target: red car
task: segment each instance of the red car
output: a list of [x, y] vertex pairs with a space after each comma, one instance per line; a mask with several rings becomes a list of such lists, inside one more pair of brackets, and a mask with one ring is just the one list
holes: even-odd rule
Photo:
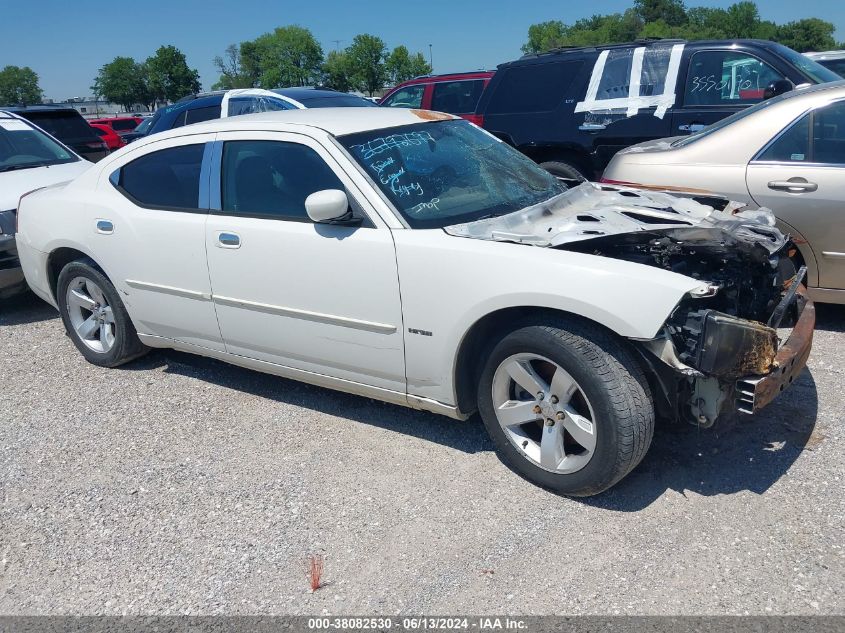
[[93, 128], [95, 133], [104, 141], [109, 151], [114, 151], [126, 145], [126, 141], [109, 126], [97, 123], [88, 123]]
[[135, 116], [124, 116], [120, 117], [113, 117], [88, 120], [90, 124], [104, 125], [110, 128], [119, 134], [131, 132], [144, 120], [143, 117]]
[[496, 71], [477, 71], [473, 72], [422, 76], [399, 84], [387, 93], [378, 104], [385, 107], [400, 107], [425, 109], [445, 112], [460, 116], [477, 124], [481, 119], [475, 115], [476, 107], [484, 89]]

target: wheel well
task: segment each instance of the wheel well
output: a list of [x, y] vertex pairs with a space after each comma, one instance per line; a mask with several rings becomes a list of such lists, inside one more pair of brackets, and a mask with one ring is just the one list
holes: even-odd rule
[[[502, 309], [488, 314], [474, 323], [461, 342], [457, 353], [455, 369], [455, 385], [456, 401], [459, 411], [469, 414], [477, 409], [477, 389], [484, 362], [494, 346], [507, 334], [529, 320], [537, 322], [544, 321], [576, 320], [585, 321], [609, 331], [606, 327], [596, 322], [576, 314], [560, 310], [530, 306], [521, 306]], [[643, 365], [643, 359], [637, 354], [632, 354], [639, 364]], [[643, 366], [644, 372], [648, 373], [648, 367]]]
[[520, 151], [539, 164], [551, 161], [559, 161], [571, 164], [578, 168], [590, 179], [595, 171], [590, 158], [587, 154], [582, 151], [572, 148], [548, 147], [520, 147]]
[[67, 247], [63, 247], [57, 249], [50, 253], [47, 264], [47, 271], [50, 288], [54, 300], [57, 300], [57, 287], [59, 275], [64, 267], [69, 263], [76, 260], [85, 259], [90, 259], [90, 257], [81, 251]]

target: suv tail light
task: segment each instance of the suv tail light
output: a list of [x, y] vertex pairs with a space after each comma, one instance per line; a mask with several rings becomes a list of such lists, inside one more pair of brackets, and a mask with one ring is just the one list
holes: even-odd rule
[[479, 114], [469, 114], [462, 117], [480, 127], [483, 127], [484, 119], [483, 115]]
[[107, 146], [105, 142], [101, 141], [94, 142], [89, 142], [84, 144], [91, 149], [106, 150]]

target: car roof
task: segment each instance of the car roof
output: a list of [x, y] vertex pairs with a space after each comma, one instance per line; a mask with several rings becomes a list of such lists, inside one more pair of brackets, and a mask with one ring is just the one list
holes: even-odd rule
[[418, 76], [398, 84], [390, 91], [402, 86], [441, 81], [467, 79], [485, 79], [490, 78], [495, 74], [495, 70], [477, 70], [473, 71], [440, 74], [433, 74]]
[[258, 131], [294, 131], [298, 128], [309, 127], [322, 130], [334, 136], [339, 136], [361, 132], [440, 120], [461, 120], [457, 117], [441, 113], [432, 113], [428, 111], [398, 108], [315, 108], [313, 109], [295, 109], [236, 116], [196, 123], [146, 137], [142, 140], [153, 142], [158, 140], [196, 134], [243, 130]]
[[829, 50], [831, 51], [810, 52], [802, 53], [806, 56], [817, 61], [832, 60], [836, 60], [845, 58], [845, 50]]
[[348, 96], [349, 93], [340, 92], [336, 90], [307, 87], [288, 87], [290, 88], [271, 89], [272, 92], [297, 100], [324, 97], [335, 97]]
[[588, 46], [565, 46], [539, 53], [529, 53], [516, 60], [498, 65], [499, 69], [515, 65], [520, 65], [537, 61], [549, 61], [549, 57], [564, 56], [575, 53], [596, 53], [604, 50], [608, 50], [629, 48], [662, 46], [680, 44], [697, 48], [733, 46], [751, 46], [761, 48], [772, 48], [778, 44], [767, 40], [747, 39], [695, 40], [675, 39], [647, 38], [630, 42]]
[[2, 106], [2, 110], [8, 112], [77, 112], [73, 107], [61, 106], [46, 104], [39, 104], [41, 105], [19, 106]]

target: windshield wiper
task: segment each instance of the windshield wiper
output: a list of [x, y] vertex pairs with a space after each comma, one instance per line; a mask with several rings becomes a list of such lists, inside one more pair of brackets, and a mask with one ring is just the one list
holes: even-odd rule
[[54, 163], [46, 162], [41, 162], [39, 163], [35, 163], [15, 165], [11, 165], [3, 167], [0, 167], [0, 173], [10, 171], [25, 169], [34, 168], [50, 165]]

